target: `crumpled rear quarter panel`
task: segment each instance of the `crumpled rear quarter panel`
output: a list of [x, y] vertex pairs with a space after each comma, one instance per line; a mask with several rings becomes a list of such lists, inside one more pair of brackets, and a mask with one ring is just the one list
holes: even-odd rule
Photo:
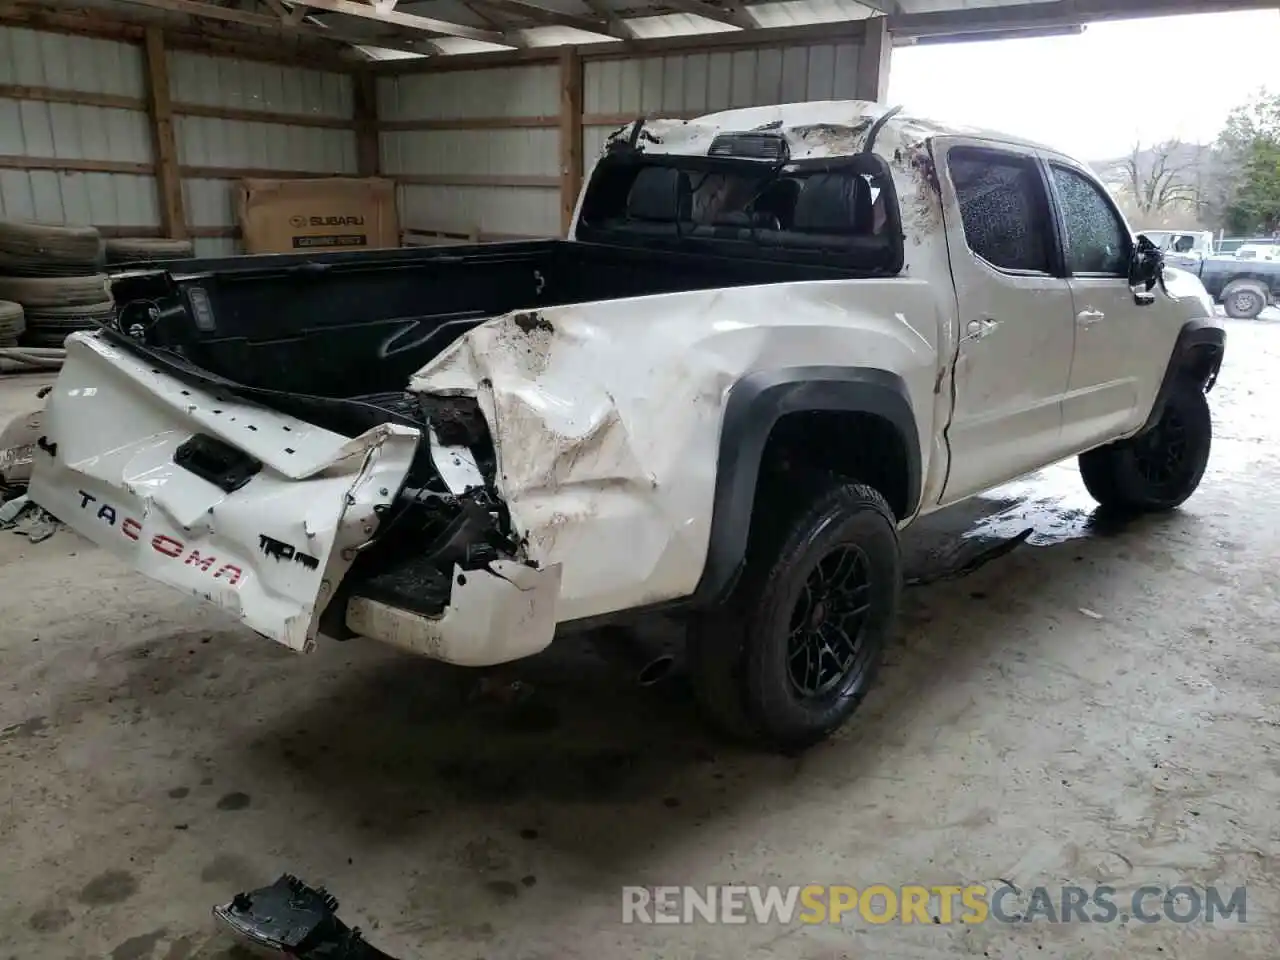
[[753, 371], [820, 364], [880, 367], [901, 374], [909, 384], [922, 441], [931, 435], [939, 315], [926, 283], [896, 279], [828, 281], [667, 294], [514, 313], [473, 329], [412, 378], [410, 389], [421, 393], [475, 395], [489, 423], [497, 454], [497, 486], [533, 561], [564, 565], [557, 619], [562, 622], [687, 596], [694, 591], [706, 561], [716, 476], [720, 426], [727, 392], [740, 378]]

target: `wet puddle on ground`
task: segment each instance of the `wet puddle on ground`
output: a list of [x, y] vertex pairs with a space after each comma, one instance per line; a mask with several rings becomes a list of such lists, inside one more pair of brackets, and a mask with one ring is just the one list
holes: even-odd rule
[[1057, 465], [921, 519], [903, 534], [904, 562], [908, 586], [918, 586], [944, 579], [956, 579], [1024, 545], [1036, 547], [1051, 546], [1079, 539], [1114, 536], [1126, 528], [1131, 518], [1100, 508], [1087, 493], [1073, 465]]

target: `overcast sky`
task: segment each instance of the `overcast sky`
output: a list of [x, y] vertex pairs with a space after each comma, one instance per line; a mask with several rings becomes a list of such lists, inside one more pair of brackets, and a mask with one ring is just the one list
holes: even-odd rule
[[1227, 112], [1265, 84], [1280, 93], [1280, 11], [1272, 10], [1094, 24], [1078, 36], [900, 48], [894, 49], [889, 99], [927, 117], [1007, 131], [1056, 147], [1087, 161], [1124, 156], [1138, 137], [1147, 143], [1175, 137], [1206, 143], [1215, 137]]

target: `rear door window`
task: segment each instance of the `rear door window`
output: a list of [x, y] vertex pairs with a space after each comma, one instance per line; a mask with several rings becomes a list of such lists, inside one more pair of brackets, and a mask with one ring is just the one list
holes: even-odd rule
[[1050, 236], [1047, 198], [1038, 165], [1033, 158], [987, 149], [954, 148], [948, 154], [948, 170], [958, 198], [966, 242], [971, 251], [997, 269], [1019, 273], [1049, 274], [1050, 270]]

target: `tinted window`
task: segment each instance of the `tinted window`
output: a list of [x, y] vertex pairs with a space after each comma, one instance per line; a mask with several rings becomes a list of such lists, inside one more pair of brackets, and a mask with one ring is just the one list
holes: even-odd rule
[[957, 149], [950, 152], [948, 166], [959, 201], [967, 244], [972, 251], [996, 267], [1008, 270], [1049, 272], [1047, 213], [1042, 181], [1035, 163], [1029, 159], [997, 152]]
[[881, 157], [856, 155], [837, 165], [800, 162], [778, 166], [750, 160], [664, 157], [654, 162], [617, 151], [598, 162], [585, 193], [576, 234], [581, 241], [678, 248], [687, 251], [799, 261], [848, 269], [896, 272], [901, 269], [902, 233], [889, 167]]
[[1098, 187], [1090, 180], [1074, 171], [1054, 166], [1053, 175], [1066, 233], [1065, 243], [1068, 269], [1073, 273], [1086, 273], [1127, 276], [1129, 253], [1128, 231]]

